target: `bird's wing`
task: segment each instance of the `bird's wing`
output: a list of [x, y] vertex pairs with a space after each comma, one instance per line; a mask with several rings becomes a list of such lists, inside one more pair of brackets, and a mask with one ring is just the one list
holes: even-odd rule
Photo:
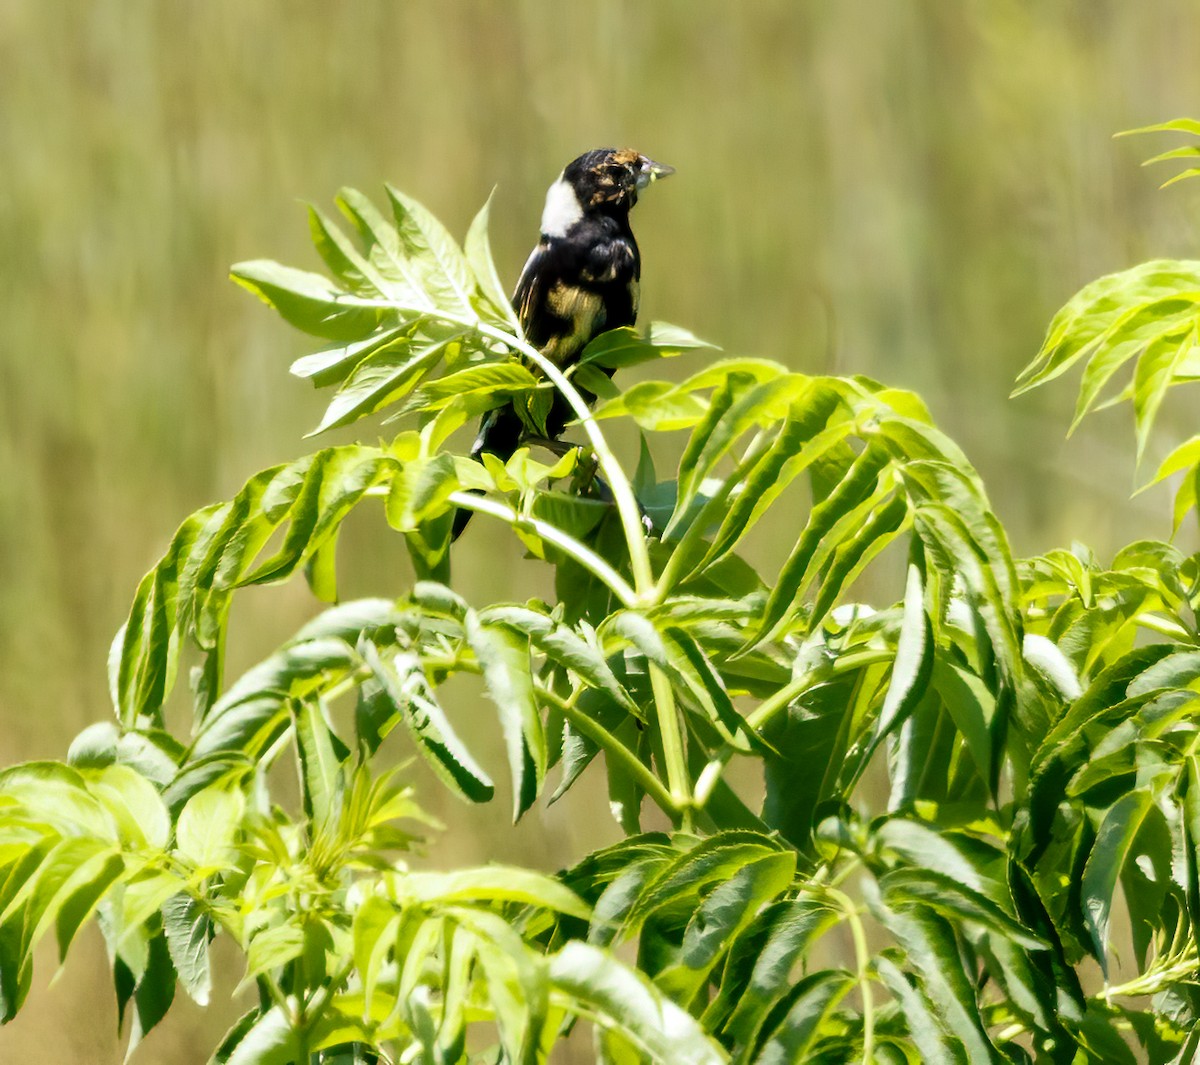
[[549, 253], [548, 245], [543, 241], [538, 244], [531, 253], [524, 267], [517, 283], [512, 302], [517, 314], [522, 330], [530, 340], [536, 344], [536, 340], [529, 336], [537, 313], [544, 300], [545, 272], [544, 265]]

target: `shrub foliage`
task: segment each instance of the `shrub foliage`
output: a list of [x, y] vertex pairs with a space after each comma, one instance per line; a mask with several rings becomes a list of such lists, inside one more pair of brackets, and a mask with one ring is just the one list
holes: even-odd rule
[[[460, 246], [420, 204], [389, 187], [390, 218], [353, 189], [340, 195], [341, 223], [312, 208], [309, 224], [325, 275], [260, 261], [236, 265], [232, 276], [320, 346], [291, 367], [331, 396], [317, 432], [366, 419], [402, 427], [383, 443], [334, 446], [252, 475], [234, 498], [189, 515], [139, 588], [109, 660], [115, 719], [82, 732], [64, 763], [27, 763], [0, 772], [0, 1015], [10, 1020], [28, 996], [34, 947], [52, 933], [61, 956], [92, 916], [103, 930], [130, 1052], [171, 1007], [177, 986], [202, 1005], [211, 995], [210, 942], [221, 934], [242, 949], [249, 1009], [211, 1056], [214, 1063], [539, 1062], [581, 1021], [604, 1062], [1191, 1062], [1197, 1050], [1200, 805], [1198, 559], [1168, 541], [1136, 541], [1105, 563], [1080, 546], [1015, 560], [977, 472], [915, 396], [862, 377], [805, 376], [763, 359], [716, 358], [678, 382], [645, 380], [620, 391], [604, 371], [676, 356], [712, 360], [710, 346], [672, 325], [604, 333], [563, 373], [522, 339], [488, 251], [486, 206]], [[404, 856], [436, 827], [389, 764], [413, 751], [466, 803], [491, 802], [497, 790], [441, 686], [459, 673], [475, 676], [503, 728], [514, 819], [569, 790], [584, 771], [603, 774], [623, 840], [556, 874], [497, 865], [447, 872], [413, 871]], [[1140, 456], [1167, 390], [1200, 375], [1200, 262], [1155, 261], [1090, 283], [1058, 313], [1019, 391], [1083, 364], [1076, 422], [1104, 404], [1130, 402]], [[327, 608], [244, 676], [224, 677], [227, 617], [238, 588], [290, 579], [299, 570]], [[453, 554], [511, 535], [554, 573], [555, 601], [469, 603], [453, 588], [450, 527], [459, 507], [483, 515]], [[403, 598], [337, 602], [336, 551], [341, 522], [359, 506], [376, 511], [405, 542], [418, 579]], [[491, 407], [512, 402], [535, 435], [556, 391], [574, 407], [584, 444], [560, 453], [521, 448], [508, 463], [465, 458], [454, 433]], [[1200, 436], [1174, 449], [1153, 480], [1176, 475], [1175, 534], [1197, 507]], [[182, 669], [190, 675], [190, 727], [169, 728], [163, 712]], [[619, 420], [641, 431], [637, 467], [619, 461], [607, 431]], [[679, 467], [660, 481], [654, 463], [662, 433], [681, 439]], [[764, 573], [748, 562], [784, 536], [788, 550]], [[301, 784], [296, 802], [273, 768], [290, 761]], [[865, 603], [879, 588], [894, 588], [897, 602]], [[602, 397], [592, 413], [579, 390]]]

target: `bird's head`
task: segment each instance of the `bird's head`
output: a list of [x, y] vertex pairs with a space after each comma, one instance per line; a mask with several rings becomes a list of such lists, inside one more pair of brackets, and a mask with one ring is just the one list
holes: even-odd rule
[[638, 193], [659, 178], [674, 173], [674, 168], [654, 161], [632, 149], [601, 148], [584, 153], [569, 164], [548, 191], [541, 232], [548, 236], [564, 236], [573, 224], [588, 215], [603, 214], [618, 216], [627, 213], [637, 201]]

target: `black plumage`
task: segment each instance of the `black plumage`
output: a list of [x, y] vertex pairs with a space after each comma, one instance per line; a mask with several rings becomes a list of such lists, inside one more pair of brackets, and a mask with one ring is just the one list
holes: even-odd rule
[[[602, 331], [634, 324], [638, 311], [641, 258], [628, 218], [642, 188], [673, 170], [631, 150], [605, 148], [590, 151], [571, 162], [548, 191], [541, 226], [541, 238], [528, 259], [516, 287], [513, 303], [527, 341], [560, 368], [572, 366], [588, 343]], [[470, 454], [478, 460], [485, 452], [507, 462], [526, 436], [526, 424], [510, 402], [485, 414]], [[557, 392], [545, 420], [546, 437], [556, 440], [573, 416], [569, 406]], [[471, 511], [461, 510], [455, 516], [453, 536], [457, 538], [469, 520]], [[590, 404], [596, 397], [584, 391], [583, 396]]]

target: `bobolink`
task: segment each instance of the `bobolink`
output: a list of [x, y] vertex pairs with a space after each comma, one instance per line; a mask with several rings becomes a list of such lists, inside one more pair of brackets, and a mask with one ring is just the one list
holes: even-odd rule
[[[642, 189], [674, 170], [629, 149], [602, 148], [587, 152], [570, 163], [548, 190], [541, 222], [541, 238], [524, 266], [512, 301], [527, 341], [561, 368], [569, 367], [593, 338], [605, 330], [634, 324], [638, 308], [641, 259], [628, 217]], [[507, 461], [520, 445], [526, 426], [511, 403], [486, 413], [470, 454], [478, 460], [485, 452]], [[557, 439], [571, 417], [571, 409], [557, 392], [545, 423], [548, 438]], [[455, 516], [453, 535], [456, 539], [466, 526], [472, 512], [461, 509]], [[580, 390], [590, 404], [596, 397]]]

